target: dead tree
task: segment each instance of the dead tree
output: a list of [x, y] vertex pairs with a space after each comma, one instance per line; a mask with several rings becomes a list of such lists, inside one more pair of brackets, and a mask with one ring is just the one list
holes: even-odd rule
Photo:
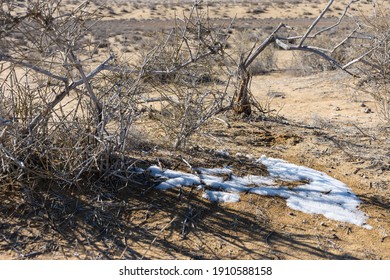
[[[351, 33], [349, 34], [331, 49], [326, 49], [316, 46], [306, 45], [305, 43], [309, 38], [312, 39], [338, 26], [345, 18], [352, 4], [360, 0], [351, 0], [346, 6], [342, 14], [336, 23], [314, 32], [314, 30], [323, 17], [329, 10], [334, 1], [335, 0], [330, 0], [322, 11], [307, 29], [303, 35], [291, 36], [284, 36], [280, 34], [282, 30], [294, 29], [282, 22], [260, 45], [254, 44], [246, 57], [241, 56], [238, 64], [236, 76], [238, 81], [234, 96], [234, 102], [233, 107], [236, 114], [250, 115], [252, 113], [249, 88], [251, 76], [249, 69], [249, 67], [258, 56], [268, 47], [272, 44], [275, 44], [279, 47], [285, 50], [289, 50], [309, 52], [315, 54], [331, 63], [336, 67], [353, 76], [355, 75], [347, 69], [353, 64], [360, 61], [366, 54], [363, 54], [362, 56], [343, 65], [338, 61], [332, 57], [332, 53], [348, 41], [361, 27], [359, 23], [355, 21], [355, 27]], [[290, 42], [298, 42], [294, 44]]]

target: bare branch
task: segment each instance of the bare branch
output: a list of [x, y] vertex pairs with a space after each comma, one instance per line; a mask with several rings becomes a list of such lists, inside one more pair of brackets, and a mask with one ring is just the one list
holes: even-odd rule
[[99, 73], [104, 70], [106, 70], [106, 66], [108, 62], [115, 58], [112, 54], [109, 58], [108, 58], [83, 78], [77, 81], [73, 82], [69, 85], [65, 84], [65, 88], [61, 93], [56, 96], [54, 100], [47, 105], [46, 109], [35, 117], [31, 122], [29, 126], [29, 130], [33, 129], [44, 117], [52, 111], [54, 107], [64, 99], [64, 97], [68, 95], [70, 91], [76, 88], [80, 85], [91, 80], [91, 79]]
[[81, 80], [82, 80], [91, 98], [95, 105], [97, 113], [98, 119], [98, 123], [101, 123], [102, 113], [102, 107], [93, 90], [91, 85], [88, 80], [86, 75], [80, 62], [75, 55], [73, 51], [69, 51], [68, 54], [69, 58], [76, 68], [81, 76]]
[[335, 46], [334, 47], [331, 51], [331, 53], [332, 53], [347, 42], [348, 40], [352, 38], [355, 33], [360, 29], [360, 25], [358, 25], [354, 30], [339, 43]]
[[329, 9], [332, 4], [333, 4], [334, 0], [330, 0], [326, 6], [320, 14], [314, 21], [303, 36], [302, 37], [300, 41], [297, 46], [300, 47], [302, 46], [304, 42], [307, 38], [310, 33], [318, 23], [323, 17], [325, 14]]
[[256, 58], [268, 45], [275, 41], [276, 38], [275, 35], [281, 28], [284, 28], [288, 26], [283, 23], [280, 23], [278, 27], [264, 40], [262, 44], [257, 47], [255, 51], [246, 58], [243, 63], [244, 68], [247, 68]]
[[358, 77], [356, 75], [351, 72], [347, 70], [337, 61], [328, 55], [316, 48], [315, 47], [307, 46], [290, 45], [285, 43], [278, 39], [274, 41], [282, 48], [286, 50], [294, 50], [311, 52], [320, 56], [330, 62], [338, 68], [344, 71], [350, 75], [354, 77]]
[[[109, 64], [107, 63], [116, 58], [115, 57], [112, 53], [108, 58], [99, 65], [93, 70], [90, 73], [86, 74], [86, 80], [89, 81], [102, 71], [105, 70], [110, 70]], [[72, 83], [71, 88], [76, 87], [80, 85], [84, 82], [84, 79], [80, 79]]]
[[352, 65], [358, 62], [363, 62], [364, 64], [364, 60], [363, 59], [368, 55], [373, 52], [378, 48], [376, 47], [370, 49], [369, 50], [360, 56], [344, 65], [340, 68], [344, 70], [346, 69]]
[[0, 61], [4, 61], [12, 63], [16, 65], [19, 65], [33, 70], [37, 72], [45, 75], [49, 77], [63, 82], [67, 82], [68, 80], [68, 78], [61, 76], [55, 74], [45, 69], [43, 69], [39, 67], [12, 57], [8, 55], [2, 54], [0, 52]]
[[[348, 11], [353, 3], [360, 1], [361, 0], [351, 0], [347, 5], [344, 10], [342, 14], [338, 19], [337, 22], [320, 30], [313, 34], [312, 35], [308, 34], [306, 38], [307, 39], [308, 38], [312, 39], [315, 38], [321, 34], [326, 32], [340, 25], [345, 17], [346, 17]], [[303, 36], [301, 35], [297, 36], [290, 36], [287, 38], [284, 39], [287, 40], [289, 40], [287, 41], [301, 39], [302, 41]], [[361, 27], [356, 21], [357, 26], [355, 30], [361, 29]], [[353, 38], [352, 35], [350, 35], [346, 38]], [[366, 39], [370, 39], [372, 38], [368, 38]], [[332, 52], [334, 51], [330, 51], [328, 52]]]
[[359, 2], [361, 0], [351, 0], [346, 6], [342, 14], [339, 18], [337, 22], [334, 24], [322, 29], [318, 31], [309, 38], [313, 38], [319, 35], [320, 34], [330, 30], [336, 27], [341, 24], [342, 21], [347, 14], [348, 11], [353, 3]]

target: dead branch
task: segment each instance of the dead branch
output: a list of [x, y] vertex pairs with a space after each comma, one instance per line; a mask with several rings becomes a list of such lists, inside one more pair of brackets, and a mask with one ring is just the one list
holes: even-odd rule
[[68, 80], [68, 78], [55, 74], [47, 70], [32, 64], [22, 61], [11, 56], [0, 53], [0, 61], [10, 62], [11, 63], [15, 65], [22, 66], [33, 70], [39, 73], [49, 77], [63, 82], [67, 82]]
[[283, 48], [285, 50], [291, 50], [302, 51], [311, 52], [315, 54], [320, 56], [326, 60], [330, 62], [338, 68], [342, 70], [350, 75], [354, 77], [358, 77], [357, 75], [349, 71], [337, 61], [328, 55], [314, 47], [308, 46], [304, 46], [292, 45], [285, 43], [278, 39], [275, 40], [275, 41], [279, 47]]
[[332, 29], [340, 25], [343, 20], [347, 14], [349, 9], [351, 8], [352, 4], [353, 4], [360, 1], [361, 0], [350, 0], [350, 1], [345, 7], [342, 14], [341, 15], [338, 19], [338, 21], [334, 24], [324, 28], [320, 30], [313, 34], [314, 35], [309, 36], [309, 38], [314, 38], [319, 35]]
[[[95, 106], [97, 117], [97, 132], [101, 131], [98, 127], [102, 125], [102, 106], [99, 101], [95, 94], [89, 81], [86, 75], [80, 62], [77, 58], [73, 51], [69, 51], [68, 55], [71, 61], [74, 65], [78, 71], [85, 86]], [[99, 71], [95, 69], [94, 73], [96, 73], [95, 76], [98, 72]], [[99, 67], [102, 68], [103, 66]]]
[[84, 76], [84, 78], [78, 80], [73, 82], [69, 85], [65, 84], [65, 89], [55, 97], [55, 99], [47, 105], [46, 109], [35, 117], [31, 122], [29, 126], [28, 130], [32, 130], [40, 121], [52, 111], [54, 107], [62, 101], [71, 91], [79, 86], [85, 82], [89, 83], [89, 81], [102, 71], [106, 70], [106, 66], [110, 61], [114, 59], [114, 55], [112, 55], [109, 57], [98, 66], [92, 71]]
[[335, 0], [330, 0], [326, 6], [319, 15], [313, 22], [309, 27], [306, 32], [302, 37], [300, 41], [297, 45], [297, 47], [302, 47], [302, 46], [304, 42], [307, 38], [308, 36], [314, 28], [323, 17], [329, 9], [333, 3], [334, 1]]
[[[259, 42], [255, 42], [244, 60], [241, 55], [238, 65], [238, 69], [236, 74], [238, 78], [237, 88], [234, 95], [234, 106], [236, 113], [240, 114], [242, 113], [249, 114], [251, 113], [249, 100], [250, 100], [248, 87], [250, 79], [248, 76], [247, 69], [253, 62], [267, 47], [273, 43], [275, 43], [280, 47], [285, 50], [300, 51], [309, 52], [321, 57], [332, 64], [337, 68], [342, 70], [355, 78], [359, 76], [346, 69], [357, 62], [365, 62], [364, 58], [368, 56], [373, 50], [371, 49], [355, 59], [350, 61], [344, 65], [326, 53], [333, 54], [335, 50], [346, 44], [354, 35], [357, 31], [361, 29], [361, 25], [355, 21], [357, 27], [342, 40], [331, 49], [326, 49], [322, 47], [304, 45], [304, 42], [309, 38], [314, 38], [340, 25], [343, 20], [347, 15], [348, 11], [354, 3], [358, 2], [358, 0], [350, 0], [348, 4], [345, 7], [343, 12], [336, 23], [333, 24], [321, 29], [312, 35], [314, 29], [329, 10], [334, 1], [335, 0], [330, 0], [315, 20], [311, 24], [303, 35], [285, 37], [278, 34], [281, 29], [290, 27], [282, 23], [257, 47], [254, 46]], [[299, 41], [296, 45], [289, 42], [299, 39]]]
[[253, 53], [251, 52], [249, 53], [247, 57], [243, 62], [242, 64], [243, 68], [247, 69], [253, 62], [260, 53], [263, 52], [266, 47], [267, 47], [276, 40], [277, 36], [275, 35], [283, 28], [288, 28], [288, 26], [286, 24], [282, 23], [280, 23], [278, 27], [259, 45]]
[[[341, 24], [344, 19], [347, 15], [349, 10], [353, 4], [360, 1], [361, 0], [350, 0], [350, 1], [345, 7], [342, 14], [341, 14], [336, 23], [333, 24], [323, 28], [319, 30], [313, 34], [309, 34], [323, 17], [323, 15], [322, 14], [321, 18], [317, 17], [318, 21], [317, 22], [313, 22], [311, 26], [313, 28], [309, 28], [304, 35], [293, 36], [289, 36], [289, 37], [285, 39], [290, 41], [299, 39], [304, 41], [307, 39], [311, 39], [315, 38], [320, 35], [335, 28]], [[322, 11], [324, 12], [325, 10], [325, 13], [329, 10], [330, 6], [328, 8], [329, 2], [326, 8]], [[306, 34], [305, 38], [304, 37]]]

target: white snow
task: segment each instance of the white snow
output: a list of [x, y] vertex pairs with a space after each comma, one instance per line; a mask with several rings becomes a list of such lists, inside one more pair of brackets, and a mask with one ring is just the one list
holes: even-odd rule
[[230, 168], [226, 167], [222, 168], [198, 168], [198, 172], [199, 170], [202, 174], [209, 175], [216, 175], [231, 174], [232, 172], [232, 170]]
[[163, 172], [161, 168], [155, 165], [151, 166], [146, 170], [153, 176], [158, 177], [162, 176]]
[[[165, 180], [155, 187], [162, 190], [180, 186], [191, 186], [195, 185], [203, 187], [207, 187], [214, 190], [205, 190], [203, 196], [211, 201], [220, 203], [227, 202], [238, 202], [240, 199], [240, 193], [250, 193], [268, 196], [278, 196], [286, 199], [287, 205], [292, 209], [311, 214], [320, 214], [330, 219], [353, 224], [369, 229], [373, 228], [366, 224], [367, 215], [358, 209], [360, 203], [359, 199], [347, 185], [323, 173], [310, 168], [289, 163], [283, 160], [263, 156], [255, 162], [265, 165], [269, 173], [268, 177], [252, 175], [241, 177], [234, 175], [234, 170], [228, 167], [218, 168], [201, 168], [197, 169], [198, 174], [192, 174], [168, 169], [164, 171], [159, 166], [151, 166], [146, 170], [153, 176], [158, 177]], [[282, 182], [306, 182], [294, 187], [290, 187], [276, 184], [277, 181]]]
[[230, 193], [217, 191], [205, 191], [205, 194], [204, 192], [203, 197], [213, 202], [239, 202], [240, 198], [239, 194], [234, 193]]
[[229, 152], [225, 150], [217, 150], [216, 153], [218, 156], [227, 157], [229, 157]]
[[291, 190], [283, 187], [277, 195], [287, 199], [287, 205], [293, 209], [312, 214], [321, 214], [330, 219], [354, 224], [368, 228], [372, 228], [366, 224], [367, 217], [363, 212], [358, 209], [360, 203], [359, 199], [348, 186], [324, 173], [305, 167], [292, 164], [279, 159], [268, 158], [264, 156], [257, 161], [266, 166], [271, 177], [280, 179], [286, 181], [306, 181], [310, 183], [299, 186]]
[[163, 182], [156, 186], [157, 189], [164, 190], [179, 186], [184, 186], [199, 185], [201, 184], [200, 179], [198, 176], [191, 174], [178, 171], [176, 171], [168, 169], [164, 171], [159, 167], [157, 166], [152, 166], [147, 169], [147, 170], [152, 176], [159, 177], [163, 178], [168, 180]]

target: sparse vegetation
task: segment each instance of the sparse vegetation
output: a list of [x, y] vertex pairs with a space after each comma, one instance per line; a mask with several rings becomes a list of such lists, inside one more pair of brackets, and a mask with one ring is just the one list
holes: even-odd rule
[[[178, 4], [136, 1], [120, 6], [101, 7], [93, 1], [67, 3], [61, 0], [25, 1], [0, 0], [0, 181], [1, 221], [0, 250], [15, 254], [17, 258], [28, 258], [62, 251], [62, 256], [69, 257], [76, 251], [80, 258], [98, 259], [125, 258], [240, 258], [248, 245], [249, 258], [365, 258], [368, 254], [342, 244], [353, 232], [345, 223], [319, 224], [318, 217], [302, 219], [275, 199], [259, 199], [247, 194], [242, 196], [242, 206], [222, 207], [201, 198], [201, 189], [179, 188], [162, 195], [154, 190], [160, 179], [140, 170], [154, 164], [163, 168], [184, 170], [195, 175], [197, 167], [220, 167], [231, 165], [243, 176], [263, 168], [252, 159], [266, 153], [283, 157], [341, 178], [355, 189], [364, 202], [362, 206], [385, 217], [389, 216], [388, 187], [390, 166], [389, 162], [387, 128], [367, 121], [378, 112], [385, 121], [390, 122], [390, 104], [388, 76], [388, 11], [377, 9], [374, 17], [346, 16], [357, 1], [351, 1], [346, 7], [330, 9], [332, 0], [325, 9], [320, 1], [310, 2], [311, 10], [299, 14], [306, 17], [318, 16], [316, 20], [289, 20], [290, 26], [270, 17], [273, 8], [293, 9], [305, 0], [231, 3], [226, 1], [212, 1], [210, 7], [183, 1]], [[306, 119], [292, 119], [309, 113], [301, 108], [323, 97], [328, 103], [330, 83], [344, 96], [342, 83], [358, 78], [359, 104], [331, 103], [342, 98], [333, 96], [324, 115], [317, 111]], [[295, 65], [304, 69], [306, 75], [287, 76], [279, 61], [293, 50], [299, 58]], [[382, 226], [381, 240], [370, 239], [361, 246], [385, 244], [390, 224], [378, 218], [373, 224]], [[251, 14], [257, 19], [231, 19], [232, 7], [244, 15]], [[389, 258], [388, 251], [371, 248], [374, 257]], [[177, 13], [175, 19], [163, 20], [155, 18], [156, 14], [168, 18], [167, 12], [173, 10]], [[209, 238], [217, 248], [207, 248], [197, 239]], [[300, 93], [311, 87], [317, 90], [313, 97], [308, 94], [299, 100]], [[279, 111], [285, 104], [290, 107], [290, 120]], [[236, 232], [246, 235], [245, 243], [237, 242]], [[291, 251], [293, 242], [301, 242], [299, 252]], [[127, 18], [142, 11], [143, 20]], [[36, 231], [39, 248], [30, 241]], [[268, 252], [258, 251], [264, 244], [273, 249]], [[329, 232], [343, 236], [338, 241], [329, 236]], [[284, 211], [287, 215], [274, 215], [274, 208]], [[325, 16], [328, 12], [339, 17], [339, 21]], [[54, 241], [48, 242], [43, 236], [47, 234]], [[337, 246], [346, 246], [347, 255]], [[302, 234], [307, 235], [308, 241], [301, 241]], [[365, 98], [368, 92], [375, 102]], [[349, 113], [358, 106], [356, 115]], [[253, 240], [252, 229], [258, 232]], [[291, 223], [291, 229], [281, 225]], [[337, 119], [348, 118], [344, 123]]]
[[377, 103], [377, 110], [384, 121], [390, 124], [390, 100], [389, 83], [390, 79], [389, 72], [389, 63], [390, 57], [388, 47], [390, 41], [388, 36], [390, 23], [387, 16], [389, 8], [379, 4], [374, 7], [374, 17], [365, 17], [362, 23], [366, 27], [365, 30], [366, 41], [362, 48], [358, 51], [364, 56], [361, 59], [365, 66], [360, 69], [361, 80], [360, 81], [361, 89], [368, 91]]

